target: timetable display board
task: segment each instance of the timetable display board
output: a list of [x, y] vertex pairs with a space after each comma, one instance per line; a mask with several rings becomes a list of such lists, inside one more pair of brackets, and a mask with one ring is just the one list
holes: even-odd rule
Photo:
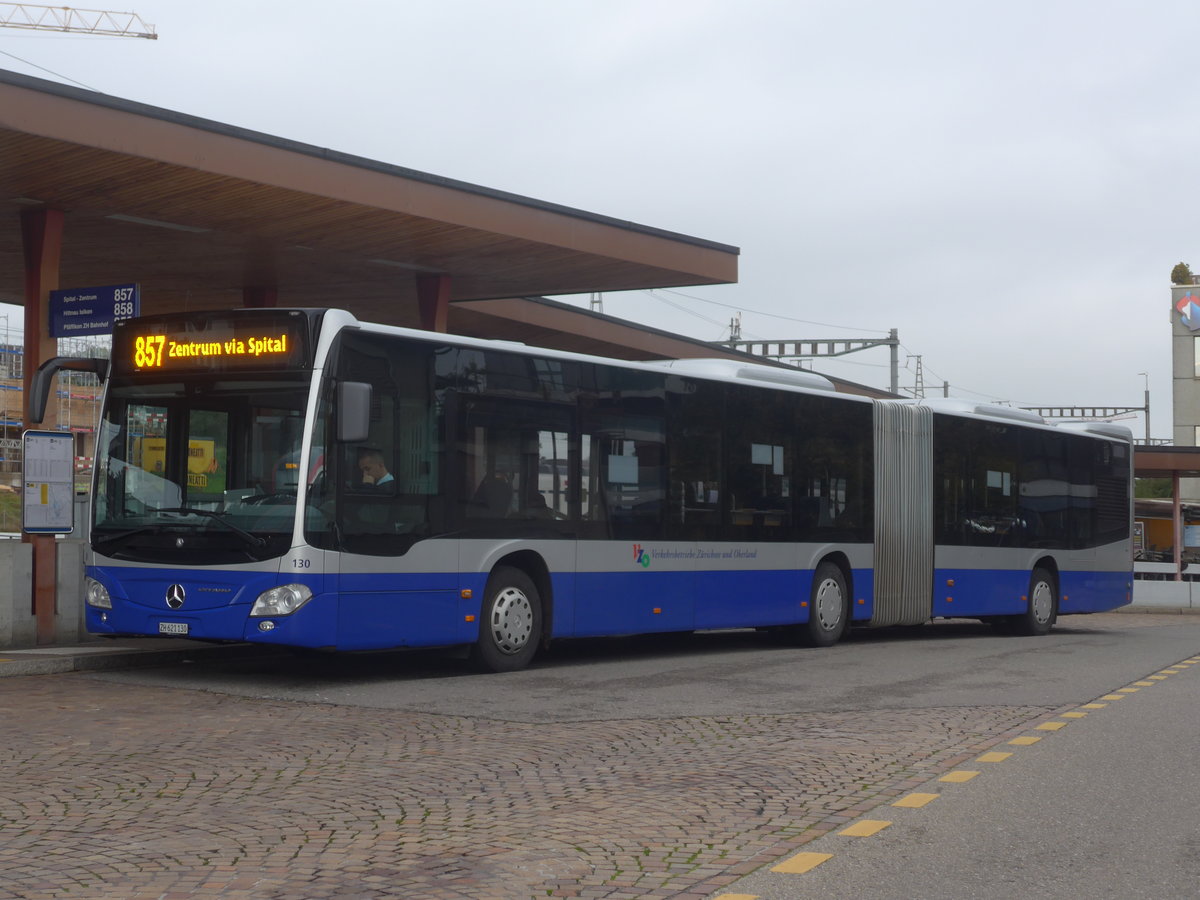
[[118, 322], [114, 330], [112, 357], [113, 373], [117, 375], [145, 375], [183, 373], [217, 373], [227, 371], [282, 370], [308, 367], [309, 354], [308, 324], [305, 316], [293, 312], [255, 310], [247, 313], [236, 312], [181, 316], [157, 316]]
[[70, 533], [74, 527], [74, 441], [72, 435], [59, 432], [41, 431], [26, 431], [23, 435], [24, 485], [22, 526], [25, 533]]

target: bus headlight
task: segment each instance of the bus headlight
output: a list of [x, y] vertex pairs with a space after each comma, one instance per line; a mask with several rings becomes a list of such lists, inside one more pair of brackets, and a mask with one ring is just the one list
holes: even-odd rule
[[85, 600], [87, 605], [92, 607], [104, 609], [112, 609], [112, 605], [111, 598], [108, 591], [104, 585], [89, 577], [85, 577]]
[[307, 586], [300, 584], [289, 584], [270, 589], [260, 594], [254, 603], [250, 613], [250, 617], [283, 616], [290, 615], [299, 609], [311, 599], [313, 593]]

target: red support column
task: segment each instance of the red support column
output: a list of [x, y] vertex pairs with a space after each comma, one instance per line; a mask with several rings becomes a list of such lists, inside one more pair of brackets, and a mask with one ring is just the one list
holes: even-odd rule
[[[27, 428], [34, 424], [29, 419], [32, 379], [39, 365], [57, 354], [56, 341], [49, 336], [49, 292], [59, 288], [59, 267], [61, 255], [64, 218], [62, 210], [41, 208], [24, 210], [21, 215], [25, 273], [23, 386], [25, 399], [24, 420]], [[38, 644], [54, 643], [56, 636], [55, 622], [57, 589], [56, 545], [54, 536], [23, 534], [23, 541], [32, 544], [33, 561], [31, 611], [36, 618], [36, 639]], [[48, 409], [46, 422], [39, 427], [52, 427], [55, 417]]]
[[448, 309], [450, 298], [450, 277], [446, 275], [417, 275], [416, 280], [421, 323], [423, 330], [446, 333], [447, 329]]
[[1175, 570], [1174, 581], [1182, 581], [1183, 564], [1182, 557], [1184, 545], [1181, 492], [1181, 479], [1179, 471], [1173, 471], [1172, 476], [1172, 505], [1173, 547], [1176, 572]]
[[274, 308], [278, 306], [278, 289], [274, 287], [243, 286], [243, 308]]

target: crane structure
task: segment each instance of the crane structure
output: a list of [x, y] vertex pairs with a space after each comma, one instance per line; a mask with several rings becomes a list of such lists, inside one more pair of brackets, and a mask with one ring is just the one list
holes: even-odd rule
[[137, 13], [72, 8], [63, 6], [49, 6], [36, 4], [0, 2], [0, 26], [20, 29], [132, 37], [154, 40], [158, 38], [154, 25], [145, 23]]

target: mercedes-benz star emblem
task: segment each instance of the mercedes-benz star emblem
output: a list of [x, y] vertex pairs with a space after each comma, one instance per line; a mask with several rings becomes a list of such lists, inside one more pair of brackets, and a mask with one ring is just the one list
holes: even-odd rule
[[168, 606], [173, 610], [177, 610], [183, 606], [186, 596], [186, 591], [182, 584], [175, 583], [169, 586], [165, 595], [165, 599]]

